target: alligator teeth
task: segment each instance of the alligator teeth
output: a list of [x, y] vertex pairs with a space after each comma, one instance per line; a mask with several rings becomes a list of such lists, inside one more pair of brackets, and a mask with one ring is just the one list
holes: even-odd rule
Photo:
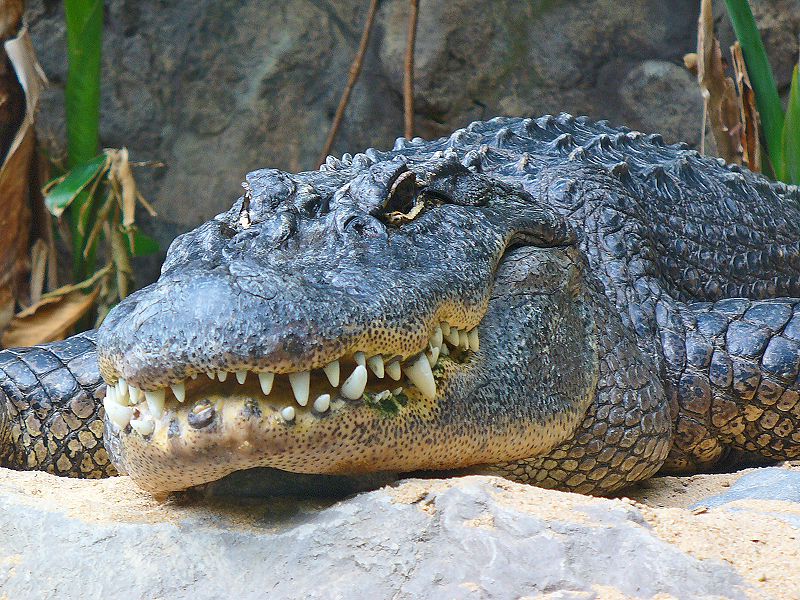
[[192, 373], [190, 376], [192, 380], [196, 380], [198, 376], [198, 374], [196, 373]]
[[133, 386], [129, 386], [130, 402], [133, 406], [141, 402], [143, 396], [141, 390]]
[[432, 337], [431, 336], [430, 345], [437, 347], [441, 347], [443, 340], [443, 334], [441, 326], [437, 326]]
[[459, 346], [463, 349], [469, 349], [469, 344], [467, 331], [463, 330], [459, 330]]
[[354, 354], [354, 357], [355, 361], [358, 365], [365, 366], [366, 364], [366, 360], [365, 353], [360, 351], [359, 351]]
[[445, 344], [443, 344], [440, 349], [440, 354], [444, 356], [449, 356], [450, 352], [448, 346]]
[[273, 385], [274, 379], [274, 373], [268, 373], [262, 372], [258, 374], [260, 386], [262, 391], [265, 395], [269, 395], [271, 391]]
[[216, 374], [219, 381], [222, 382], [226, 381], [229, 372], [220, 370]]
[[381, 355], [376, 355], [369, 358], [367, 362], [370, 368], [375, 374], [379, 378], [384, 378], [385, 368], [383, 359]]
[[394, 360], [396, 361], [391, 362], [385, 366], [385, 371], [389, 376], [393, 380], [397, 381], [401, 378], [402, 374], [401, 367], [399, 360]]
[[237, 371], [235, 374], [237, 380], [239, 384], [244, 384], [246, 380], [247, 375], [247, 371]]
[[402, 393], [403, 392], [403, 388], [401, 387], [399, 387], [392, 390], [392, 394], [396, 396]]
[[454, 327], [450, 329], [448, 334], [444, 334], [446, 339], [452, 346], [456, 347], [459, 345], [460, 341], [459, 331]]
[[283, 419], [289, 422], [293, 421], [295, 419], [296, 413], [294, 406], [287, 406], [282, 409], [280, 413]]
[[111, 385], [106, 385], [106, 393], [105, 397], [116, 403], [118, 403], [116, 386]]
[[478, 331], [477, 327], [471, 330], [468, 334], [469, 348], [476, 352], [479, 350], [479, 338]]
[[289, 374], [289, 380], [297, 403], [301, 406], [306, 406], [309, 400], [310, 382], [310, 371], [302, 371], [304, 372], [292, 373]]
[[334, 387], [338, 387], [340, 378], [340, 366], [338, 360], [335, 360], [330, 363], [324, 367], [324, 371], [330, 383]]
[[163, 413], [165, 402], [165, 390], [163, 389], [153, 391], [145, 391], [144, 394], [149, 409], [155, 418], [160, 418]]
[[423, 396], [430, 400], [434, 399], [436, 392], [436, 384], [427, 358], [423, 353], [411, 364], [406, 366], [405, 371], [407, 378], [416, 386]]
[[212, 371], [205, 372], [209, 379], [214, 380], [215, 380], [216, 377], [214, 372], [213, 371]]
[[148, 417], [144, 417], [139, 419], [132, 419], [130, 422], [131, 427], [144, 437], [152, 434], [155, 428], [155, 424], [153, 419]]
[[125, 429], [131, 420], [133, 411], [130, 407], [124, 406], [115, 401], [115, 397], [111, 397], [107, 394], [103, 402], [106, 414], [108, 415], [109, 419], [121, 429]]
[[181, 383], [175, 383], [170, 386], [176, 399], [180, 402], [184, 402], [186, 393], [185, 388], [185, 384]]
[[330, 402], [331, 398], [329, 394], [324, 394], [316, 398], [313, 404], [314, 410], [321, 413], [326, 412], [330, 407]]
[[450, 332], [450, 325], [446, 322], [442, 322], [440, 326], [444, 337], [448, 336]]
[[428, 360], [430, 367], [433, 368], [437, 362], [439, 357], [440, 352], [440, 348], [435, 346], [430, 346], [428, 352], [426, 352], [426, 356]]
[[117, 392], [120, 397], [124, 397], [128, 395], [128, 385], [125, 379], [120, 378], [117, 383]]
[[366, 367], [362, 365], [358, 365], [353, 372], [342, 385], [340, 390], [342, 395], [347, 398], [353, 400], [359, 399], [363, 395], [367, 382], [368, 376]]

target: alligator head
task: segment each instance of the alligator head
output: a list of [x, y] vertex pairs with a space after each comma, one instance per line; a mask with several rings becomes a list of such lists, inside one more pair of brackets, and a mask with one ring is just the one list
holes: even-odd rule
[[115, 461], [144, 488], [156, 492], [177, 490], [215, 480], [237, 470], [266, 466], [294, 473], [344, 474], [466, 467], [533, 456], [553, 448], [578, 426], [596, 384], [597, 356], [591, 311], [586, 308], [581, 255], [566, 221], [523, 190], [467, 168], [452, 156], [416, 162], [399, 154], [386, 153], [381, 160], [358, 160], [337, 168], [293, 175], [271, 169], [248, 174], [245, 193], [230, 210], [173, 241], [158, 282], [128, 297], [109, 314], [98, 335], [98, 358], [107, 385], [107, 431]]

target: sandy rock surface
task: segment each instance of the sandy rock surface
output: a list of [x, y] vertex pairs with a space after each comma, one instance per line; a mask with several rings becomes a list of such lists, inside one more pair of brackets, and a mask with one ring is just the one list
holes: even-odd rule
[[136, 488], [127, 477], [90, 481], [60, 479], [43, 473], [0, 472], [0, 599], [85, 597], [128, 598], [337, 598], [784, 598], [800, 598], [800, 542], [800, 471], [791, 465], [719, 475], [657, 478], [627, 492], [626, 498], [601, 499], [519, 485], [497, 478], [476, 476], [441, 480], [412, 479], [340, 501], [240, 500], [177, 495], [160, 502]]

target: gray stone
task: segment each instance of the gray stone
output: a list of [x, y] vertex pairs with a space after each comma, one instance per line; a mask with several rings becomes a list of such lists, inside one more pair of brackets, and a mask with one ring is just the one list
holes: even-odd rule
[[[177, 234], [206, 220], [231, 205], [246, 171], [267, 166], [291, 170], [313, 168], [331, 122], [360, 35], [367, 3], [361, 0], [324, 1], [186, 0], [164, 3], [111, 0], [106, 3], [101, 137], [103, 146], [128, 146], [134, 160], [162, 160], [167, 168], [137, 170], [143, 191], [159, 211], [157, 224], [143, 218], [145, 230], [158, 237], [164, 246]], [[488, 4], [459, 0], [421, 3], [416, 73], [417, 133], [435, 138], [473, 120], [504, 114], [525, 115], [564, 111], [627, 122], [616, 96], [604, 87], [606, 81], [618, 80], [636, 64], [649, 59], [678, 62], [682, 53], [694, 46], [695, 1], [619, 3], [612, 0], [522, 3], [503, 0]], [[389, 147], [402, 130], [402, 77], [408, 3], [404, 0], [382, 1], [368, 52], [335, 147], [335, 153], [360, 151], [370, 146]], [[64, 148], [63, 88], [67, 72], [62, 2], [29, 0], [27, 14], [38, 55], [53, 85], [43, 99], [39, 122], [42, 137], [52, 148]], [[662, 129], [658, 108], [632, 124], [645, 131]], [[599, 73], [611, 62], [620, 67], [600, 82]], [[153, 259], [142, 281], [154, 278], [159, 259]]]
[[660, 131], [666, 138], [674, 140], [694, 140], [702, 128], [702, 98], [695, 78], [684, 68], [665, 61], [647, 60], [633, 67], [619, 84], [619, 94], [625, 114], [629, 115], [628, 123], [646, 123], [654, 115], [658, 115]]
[[677, 598], [744, 598], [748, 588], [732, 566], [713, 560], [698, 560], [657, 537], [640, 509], [620, 500], [605, 500], [533, 488], [490, 477], [470, 477], [448, 480], [411, 480], [332, 504], [288, 500], [240, 501], [180, 496], [160, 505], [136, 489], [126, 477], [96, 482], [58, 479], [43, 473], [17, 473], [0, 470], [0, 589], [9, 598], [305, 598], [513, 598], [549, 593], [551, 598], [597, 598], [614, 593], [640, 599], [663, 593]]

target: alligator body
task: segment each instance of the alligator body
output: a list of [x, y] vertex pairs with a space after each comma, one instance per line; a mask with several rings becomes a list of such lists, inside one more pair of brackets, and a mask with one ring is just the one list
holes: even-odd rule
[[[530, 119], [500, 118], [472, 125], [438, 141], [398, 140], [395, 149], [329, 159], [319, 171], [293, 174], [267, 169], [248, 174], [244, 195], [226, 212], [173, 242], [158, 282], [130, 296], [111, 312], [94, 339], [91, 333], [47, 346], [0, 352], [0, 457], [12, 466], [91, 476], [122, 470], [153, 493], [183, 489], [257, 466], [290, 473], [357, 475], [376, 472], [488, 472], [543, 486], [603, 495], [664, 470], [688, 472], [712, 467], [733, 451], [779, 460], [800, 455], [800, 308], [800, 193], [652, 136], [567, 115]], [[100, 446], [98, 426], [100, 397], [105, 407], [105, 446]]]

